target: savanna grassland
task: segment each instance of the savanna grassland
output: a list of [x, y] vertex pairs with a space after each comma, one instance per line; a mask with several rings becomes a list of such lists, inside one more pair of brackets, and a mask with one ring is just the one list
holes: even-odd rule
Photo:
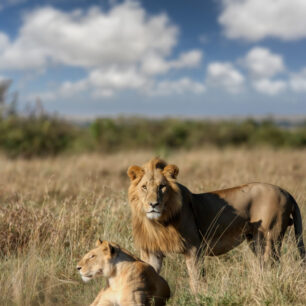
[[[89, 283], [82, 283], [76, 269], [76, 262], [93, 246], [97, 238], [109, 239], [138, 254], [133, 245], [131, 230], [130, 211], [127, 199], [127, 190], [129, 183], [126, 171], [130, 164], [142, 164], [155, 155], [152, 151], [132, 151], [128, 153], [102, 154], [88, 154], [29, 160], [0, 158], [0, 305], [89, 305], [105, 283], [101, 277]], [[301, 267], [293, 234], [293, 227], [290, 227], [282, 248], [282, 257], [280, 265], [263, 270], [245, 243], [223, 256], [205, 259], [207, 286], [205, 295], [194, 296], [190, 293], [186, 268], [182, 257], [175, 255], [168, 257], [164, 263], [162, 274], [169, 282], [173, 294], [168, 305], [306, 305], [306, 277], [305, 268]], [[306, 149], [220, 149], [208, 148], [167, 153], [166, 160], [179, 166], [180, 170], [178, 180], [194, 192], [202, 192], [229, 187], [253, 181], [271, 182], [287, 189], [296, 199], [301, 209], [304, 225], [306, 225]], [[304, 240], [306, 240], [306, 232], [304, 228]]]

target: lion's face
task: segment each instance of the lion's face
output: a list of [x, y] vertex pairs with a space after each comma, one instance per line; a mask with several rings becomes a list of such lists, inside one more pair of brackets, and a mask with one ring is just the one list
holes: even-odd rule
[[162, 161], [157, 160], [154, 166], [150, 165], [143, 168], [138, 166], [133, 166], [128, 169], [128, 174], [137, 193], [140, 204], [140, 208], [148, 219], [154, 220], [158, 220], [162, 218], [163, 214], [167, 211], [167, 202], [169, 199], [171, 192], [171, 188], [170, 183], [174, 181], [178, 173], [178, 168], [174, 165], [170, 165], [166, 166]]
[[114, 266], [113, 262], [112, 262], [116, 252], [113, 245], [106, 241], [102, 241], [98, 240], [96, 243], [96, 248], [90, 251], [81, 259], [77, 265], [77, 269], [79, 272], [84, 282], [88, 282], [93, 278], [97, 276], [102, 275], [107, 277], [111, 275], [113, 270]]
[[167, 201], [169, 188], [168, 183], [166, 179], [161, 171], [156, 171], [153, 173], [145, 173], [137, 186], [139, 198], [142, 204], [143, 209], [149, 219], [159, 219], [163, 212], [165, 208], [165, 204]]

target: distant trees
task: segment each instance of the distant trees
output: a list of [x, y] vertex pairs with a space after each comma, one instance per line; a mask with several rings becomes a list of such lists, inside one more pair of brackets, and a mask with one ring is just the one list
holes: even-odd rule
[[80, 152], [89, 151], [112, 152], [118, 150], [131, 150], [146, 149], [157, 151], [198, 148], [209, 145], [218, 147], [235, 146], [253, 147], [258, 146], [301, 148], [306, 148], [306, 121], [298, 126], [279, 125], [272, 120], [257, 121], [252, 119], [240, 120], [223, 120], [217, 121], [168, 118], [169, 119], [146, 119], [137, 117], [99, 118], [85, 126], [80, 126], [62, 119], [57, 116], [48, 114], [43, 110], [42, 103], [38, 100], [34, 106], [27, 109], [26, 113], [19, 114], [16, 107], [18, 97], [17, 93], [7, 95], [12, 81], [3, 79], [0, 83], [0, 150], [10, 157], [21, 157], [30, 158], [36, 156], [53, 156], [65, 152]]

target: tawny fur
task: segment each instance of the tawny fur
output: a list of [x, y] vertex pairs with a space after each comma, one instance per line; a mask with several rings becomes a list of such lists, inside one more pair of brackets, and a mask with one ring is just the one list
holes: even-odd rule
[[170, 290], [168, 284], [162, 277], [158, 275], [152, 267], [116, 244], [105, 241], [97, 241], [96, 248], [87, 253], [78, 264], [77, 267], [84, 281], [88, 281], [97, 276], [102, 275], [107, 278], [108, 282], [107, 288], [101, 290], [91, 306], [120, 305], [120, 306], [131, 305], [165, 305], [166, 301], [170, 296]]
[[200, 194], [193, 194], [185, 187], [175, 181], [179, 171], [177, 166], [168, 164], [164, 161], [155, 157], [142, 167], [132, 166], [127, 170], [131, 181], [128, 194], [132, 213], [133, 234], [136, 246], [141, 250], [142, 259], [152, 264], [156, 271], [160, 271], [163, 257], [168, 253], [180, 253], [185, 255], [191, 286], [194, 292], [199, 283], [200, 274], [199, 261], [201, 254], [213, 256], [223, 254], [240, 244], [243, 240], [247, 239], [252, 250], [266, 262], [271, 258], [278, 260], [282, 240], [288, 226], [294, 224], [297, 243], [301, 257], [305, 261], [305, 249], [302, 237], [302, 221], [299, 209], [294, 199], [287, 191], [271, 184], [253, 183], [227, 189]]
[[[161, 250], [163, 252], [179, 253], [183, 251], [185, 247], [184, 244], [184, 239], [177, 228], [177, 218], [181, 208], [182, 202], [180, 191], [175, 182], [170, 179], [168, 180], [170, 188], [169, 193], [169, 198], [167, 208], [159, 222], [156, 222], [143, 217], [143, 213], [141, 213], [141, 204], [136, 187], [138, 183], [137, 179], [131, 183], [129, 190], [129, 200], [131, 204], [133, 217], [132, 219], [134, 240], [137, 247], [147, 251], [157, 251]], [[165, 167], [164, 162], [158, 159], [154, 159], [145, 166], [146, 171], [153, 171], [162, 165]]]

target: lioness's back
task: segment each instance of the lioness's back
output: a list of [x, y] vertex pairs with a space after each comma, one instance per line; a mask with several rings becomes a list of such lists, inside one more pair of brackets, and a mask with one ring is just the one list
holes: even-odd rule
[[170, 289], [166, 281], [149, 265], [115, 243], [110, 243], [106, 241], [98, 241], [96, 245], [97, 247], [86, 254], [78, 264], [78, 269], [84, 281], [88, 281], [98, 275], [102, 275], [108, 279], [109, 287], [101, 290], [92, 305], [110, 305], [114, 304], [125, 305], [156, 305], [165, 305], [166, 301], [170, 296]]

